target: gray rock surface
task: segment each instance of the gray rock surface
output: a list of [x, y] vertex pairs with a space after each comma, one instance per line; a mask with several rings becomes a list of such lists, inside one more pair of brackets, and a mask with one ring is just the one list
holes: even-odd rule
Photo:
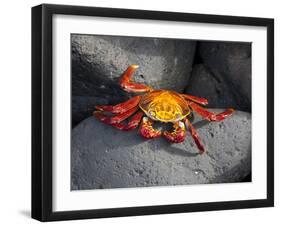
[[[71, 37], [72, 53], [72, 93], [73, 125], [91, 115], [92, 107], [97, 104], [114, 104], [122, 101], [129, 97], [129, 94], [123, 91], [118, 84], [118, 79], [131, 63], [140, 65], [134, 76], [134, 81], [147, 84], [155, 88], [175, 90], [182, 93], [188, 82], [191, 73], [194, 57], [196, 45], [196, 41], [166, 39], [146, 38], [129, 37], [86, 35], [73, 34]], [[94, 100], [105, 100], [102, 103]]]
[[245, 110], [245, 106], [240, 106], [236, 101], [235, 94], [227, 85], [227, 84], [222, 82], [213, 75], [204, 64], [196, 64], [193, 68], [191, 78], [187, 87], [185, 93], [200, 97], [206, 98], [209, 102], [208, 107], [215, 108], [232, 108], [240, 110]]
[[[165, 39], [129, 37], [84, 35], [77, 35], [73, 34], [71, 37], [72, 49], [73, 89], [74, 95], [79, 95], [80, 93], [92, 95], [100, 95], [99, 90], [104, 92], [108, 89], [110, 95], [113, 95], [111, 85], [115, 85], [117, 80], [130, 64], [137, 64], [140, 66], [134, 77], [135, 81], [142, 83], [148, 84], [156, 89], [169, 89], [179, 91], [183, 91], [190, 76], [196, 45], [196, 41]], [[88, 82], [93, 82], [93, 84], [88, 84]]]
[[203, 63], [213, 75], [216, 79], [222, 83], [227, 84], [232, 94], [234, 94], [236, 102], [239, 106], [240, 110], [251, 112], [251, 81], [252, 77], [251, 68], [251, 43], [217, 42], [207, 42], [203, 41], [198, 46], [199, 55], [201, 58]]
[[190, 135], [187, 135], [185, 142], [178, 144], [172, 144], [167, 142], [163, 137], [152, 140], [146, 140], [137, 134], [137, 130], [128, 132], [120, 131], [110, 126], [103, 124], [93, 117], [88, 118], [75, 127], [72, 132], [71, 171], [71, 190], [103, 188], [110, 188], [175, 185], [236, 182], [241, 181], [245, 176], [251, 174], [251, 114], [237, 111], [230, 117], [221, 122], [205, 122], [195, 115], [193, 123], [198, 132], [207, 151], [206, 154], [200, 155]]

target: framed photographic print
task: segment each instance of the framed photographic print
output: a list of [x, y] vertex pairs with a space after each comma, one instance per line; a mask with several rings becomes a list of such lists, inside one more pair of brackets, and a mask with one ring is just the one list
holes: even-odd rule
[[42, 4], [32, 8], [32, 217], [41, 221], [47, 221], [126, 216], [263, 207], [274, 206], [274, 89], [274, 19], [167, 12]]

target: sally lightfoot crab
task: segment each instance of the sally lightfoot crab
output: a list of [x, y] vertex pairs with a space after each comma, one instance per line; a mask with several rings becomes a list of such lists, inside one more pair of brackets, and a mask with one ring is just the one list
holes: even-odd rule
[[[120, 85], [125, 91], [133, 93], [143, 93], [145, 94], [135, 96], [124, 102], [113, 106], [111, 105], [105, 105], [95, 106], [96, 110], [93, 114], [101, 121], [118, 129], [126, 131], [136, 129], [140, 123], [139, 133], [144, 137], [148, 139], [156, 138], [162, 135], [169, 141], [175, 143], [183, 142], [186, 136], [186, 129], [187, 127], [196, 144], [201, 154], [205, 151], [203, 144], [200, 140], [197, 132], [187, 117], [194, 111], [208, 121], [220, 121], [231, 115], [234, 111], [231, 107], [222, 113], [216, 114], [207, 110], [199, 105], [207, 105], [208, 103], [207, 99], [202, 98], [186, 94], [182, 94], [168, 90], [154, 90], [150, 87], [146, 85], [136, 83], [131, 80], [132, 75], [138, 67], [138, 65], [130, 65], [121, 77], [119, 81]], [[153, 121], [158, 121], [166, 123], [173, 123], [173, 132], [166, 131], [162, 132], [153, 128]], [[127, 124], [122, 122], [129, 117], [131, 117]], [[104, 113], [106, 112], [110, 113], [110, 115]]]

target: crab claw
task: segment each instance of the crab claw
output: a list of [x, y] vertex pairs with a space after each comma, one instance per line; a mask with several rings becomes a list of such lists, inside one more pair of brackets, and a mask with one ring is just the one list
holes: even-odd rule
[[152, 88], [146, 85], [133, 82], [134, 81], [131, 81], [132, 76], [139, 66], [134, 64], [132, 65], [130, 65], [125, 72], [124, 72], [119, 81], [120, 86], [126, 91], [129, 92], [139, 93], [142, 92], [147, 92], [152, 90]]
[[152, 125], [152, 121], [146, 117], [143, 117], [143, 119], [140, 127], [139, 132], [143, 137], [147, 139], [151, 139], [156, 138], [161, 136], [161, 131], [153, 129]]
[[180, 121], [178, 121], [172, 126], [174, 127], [174, 131], [172, 132], [164, 131], [163, 136], [168, 140], [171, 142], [176, 143], [180, 143], [184, 141], [186, 136], [186, 132], [184, 123]]

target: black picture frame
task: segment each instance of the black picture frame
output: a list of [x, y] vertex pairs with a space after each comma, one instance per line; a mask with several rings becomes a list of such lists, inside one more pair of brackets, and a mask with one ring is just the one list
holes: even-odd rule
[[[58, 5], [43, 4], [32, 8], [32, 218], [42, 221], [71, 220], [75, 219], [98, 218], [129, 216], [202, 211], [221, 210], [251, 208], [274, 206], [274, 20], [266, 18], [209, 15], [171, 12], [150, 11], [123, 9]], [[218, 24], [255, 26], [267, 27], [267, 198], [255, 200], [216, 202], [188, 204], [172, 204], [168, 205], [119, 208], [65, 211], [61, 212], [53, 212], [52, 207], [52, 136], [53, 122], [52, 113], [53, 107], [52, 80], [52, 19], [54, 14], [91, 16], [121, 18], [126, 18], [169, 21], [175, 21]]]

